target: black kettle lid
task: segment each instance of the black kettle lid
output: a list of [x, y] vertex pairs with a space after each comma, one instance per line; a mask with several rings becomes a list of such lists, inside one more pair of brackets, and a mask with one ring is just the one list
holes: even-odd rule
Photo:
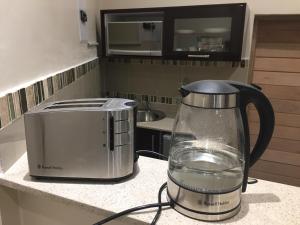
[[219, 95], [226, 94], [224, 95], [230, 94], [234, 94], [239, 93], [239, 89], [238, 89], [231, 85], [227, 82], [223, 80], [203, 80], [199, 81], [193, 82], [192, 83], [185, 85], [181, 87], [180, 91], [183, 97], [187, 96], [190, 93], [209, 94], [215, 94]]

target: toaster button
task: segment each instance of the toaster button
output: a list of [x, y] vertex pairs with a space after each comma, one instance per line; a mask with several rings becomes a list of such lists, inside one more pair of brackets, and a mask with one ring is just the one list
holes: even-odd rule
[[128, 133], [122, 133], [120, 134], [115, 134], [114, 137], [114, 145], [117, 146], [126, 145], [130, 143], [130, 137]]
[[128, 132], [129, 128], [129, 123], [126, 119], [125, 121], [116, 121], [114, 124], [114, 130], [115, 134], [119, 134], [121, 133]]
[[128, 120], [129, 114], [128, 110], [122, 110], [118, 111], [112, 111], [112, 115], [113, 115], [115, 121]]
[[117, 151], [130, 151], [130, 149], [131, 145], [123, 145], [121, 146], [116, 146], [115, 149]]

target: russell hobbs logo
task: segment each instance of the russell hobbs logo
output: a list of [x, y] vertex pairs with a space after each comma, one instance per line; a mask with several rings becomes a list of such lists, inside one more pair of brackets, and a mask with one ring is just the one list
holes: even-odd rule
[[204, 201], [201, 200], [197, 202], [201, 205], [210, 206], [219, 206], [226, 205], [230, 203], [229, 201], [216, 202], [212, 202]]
[[57, 170], [61, 170], [64, 168], [57, 166], [49, 166], [38, 164], [37, 167], [39, 169], [52, 169]]

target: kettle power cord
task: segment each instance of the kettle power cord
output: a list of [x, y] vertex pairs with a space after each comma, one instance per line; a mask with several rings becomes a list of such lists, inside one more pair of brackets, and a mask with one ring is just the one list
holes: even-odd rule
[[[158, 203], [149, 204], [132, 208], [125, 210], [119, 213], [115, 214], [100, 221], [92, 225], [102, 225], [109, 222], [122, 216], [133, 212], [150, 208], [158, 207], [158, 209], [154, 218], [152, 222], [151, 221], [151, 225], [155, 225], [161, 214], [162, 208], [164, 206], [170, 206], [170, 203], [168, 202], [162, 203], [161, 201], [161, 197], [163, 190], [167, 187], [167, 183], [165, 182], [160, 188], [158, 194]], [[149, 153], [156, 156], [159, 156], [165, 160], [168, 160], [168, 157], [164, 155], [153, 151], [147, 150], [139, 150], [135, 152], [138, 154], [145, 153]]]
[[[167, 187], [167, 183], [165, 183], [160, 187], [158, 195], [158, 203], [149, 204], [136, 207], [125, 210], [119, 213], [115, 214], [100, 221], [92, 225], [102, 225], [120, 217], [133, 212], [150, 208], [158, 207], [158, 209], [155, 216], [150, 225], [155, 225], [157, 222], [161, 214], [162, 208], [164, 206], [170, 206], [170, 203], [168, 202], [161, 203], [161, 197], [163, 190]], [[250, 182], [248, 181], [249, 184], [253, 184], [257, 182], [257, 181], [255, 178], [254, 181]]]
[[[162, 208], [163, 207], [159, 206], [155, 216], [151, 223], [151, 225], [155, 225], [161, 214]], [[163, 191], [167, 186], [167, 182], [166, 182], [160, 187], [158, 195], [158, 203], [161, 204], [161, 196]], [[170, 206], [170, 202], [168, 205]]]
[[113, 215], [102, 220], [92, 225], [102, 225], [109, 222], [122, 216], [133, 212], [150, 208], [158, 207], [158, 209], [154, 218], [152, 222], [151, 221], [151, 225], [155, 225], [160, 216], [162, 209], [162, 207], [166, 206], [170, 206], [170, 203], [168, 202], [161, 203], [161, 197], [163, 190], [167, 187], [167, 183], [164, 183], [160, 188], [158, 194], [158, 203], [149, 204], [136, 207], [128, 209]]
[[[149, 204], [136, 207], [125, 210], [119, 213], [115, 214], [100, 221], [92, 225], [102, 225], [120, 217], [133, 212], [150, 208], [153, 208], [158, 207], [158, 209], [155, 216], [150, 225], [155, 225], [157, 222], [161, 214], [163, 205], [164, 206], [170, 206], [170, 203], [168, 202], [161, 203], [161, 197], [163, 190], [167, 187], [167, 183], [165, 182], [160, 188], [158, 194], [158, 203]], [[168, 157], [159, 153], [153, 151], [147, 150], [139, 150], [138, 149], [137, 154], [144, 153], [148, 153], [153, 154], [153, 155], [162, 157], [164, 160], [168, 160]], [[249, 178], [248, 180], [248, 184], [254, 184], [258, 182], [257, 179], [253, 178]]]

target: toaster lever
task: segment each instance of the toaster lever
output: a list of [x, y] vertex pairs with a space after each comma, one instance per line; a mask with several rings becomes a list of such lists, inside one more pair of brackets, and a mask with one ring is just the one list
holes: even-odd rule
[[114, 119], [112, 115], [109, 120], [109, 128], [110, 140], [109, 138], [110, 142], [109, 147], [112, 152], [114, 149]]

